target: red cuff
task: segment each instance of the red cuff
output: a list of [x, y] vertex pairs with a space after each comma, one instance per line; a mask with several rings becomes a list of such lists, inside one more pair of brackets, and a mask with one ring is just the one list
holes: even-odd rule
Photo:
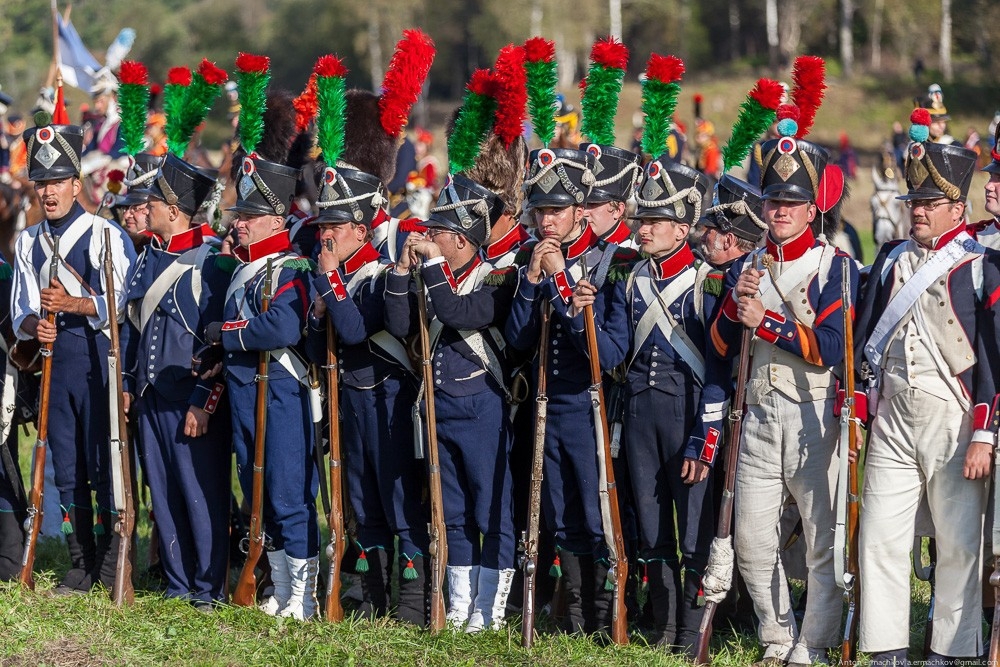
[[972, 426], [973, 430], [993, 430], [992, 426], [995, 420], [991, 418], [994, 411], [988, 403], [978, 403], [973, 408], [973, 422]]
[[203, 409], [210, 414], [214, 414], [217, 408], [224, 390], [224, 384], [216, 382]]
[[717, 453], [718, 445], [720, 438], [720, 430], [710, 427], [707, 432], [706, 439], [699, 458], [703, 462], [709, 465], [713, 464]]
[[230, 321], [224, 322], [221, 328], [221, 331], [232, 331], [242, 329], [248, 326], [249, 320], [245, 319], [246, 320]]
[[332, 271], [327, 274], [332, 292], [337, 301], [342, 301], [348, 298], [346, 287], [343, 282], [339, 271]]
[[[866, 393], [861, 391], [854, 391], [854, 403], [855, 417], [863, 422], [867, 422], [868, 418], [868, 398]], [[838, 388], [833, 411], [833, 416], [840, 418], [845, 401], [846, 391]]]
[[736, 300], [734, 292], [731, 290], [725, 297], [722, 312], [725, 317], [731, 321], [735, 322], [739, 322], [738, 311], [738, 304]]
[[794, 337], [795, 327], [793, 323], [788, 322], [784, 316], [773, 311], [767, 310], [761, 323], [756, 330], [756, 334], [762, 339], [769, 343], [775, 343], [779, 338], [791, 341]]
[[568, 275], [566, 269], [553, 275], [553, 280], [559, 295], [566, 304], [568, 304], [572, 297], [573, 290], [569, 283]]

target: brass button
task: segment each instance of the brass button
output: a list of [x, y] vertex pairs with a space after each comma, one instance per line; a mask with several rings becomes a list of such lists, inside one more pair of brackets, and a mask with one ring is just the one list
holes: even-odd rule
[[938, 304], [942, 307], [944, 307], [946, 304], [946, 302], [942, 301]]
[[963, 342], [964, 338], [962, 337], [958, 337], [957, 341], [959, 342]]
[[803, 299], [802, 302], [802, 304], [806, 304], [809, 302], [805, 299]]
[[945, 279], [944, 281], [943, 279], [939, 281], [939, 284], [943, 286], [945, 285]]
[[948, 324], [954, 324], [954, 320], [953, 319], [949, 319], [948, 322]]
[[805, 313], [811, 315], [813, 311], [811, 309], [807, 309]]
[[801, 288], [800, 291], [801, 293], [805, 293], [806, 292], [806, 288]]

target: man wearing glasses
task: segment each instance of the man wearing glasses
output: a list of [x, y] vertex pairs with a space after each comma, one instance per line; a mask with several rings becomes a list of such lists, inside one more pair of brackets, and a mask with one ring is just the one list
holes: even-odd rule
[[976, 162], [974, 151], [927, 141], [927, 114], [915, 111], [906, 161], [908, 193], [902, 196], [911, 217], [910, 239], [884, 245], [872, 268], [856, 328], [857, 367], [869, 378], [869, 441], [860, 534], [861, 599], [860, 650], [873, 653], [872, 665], [906, 664], [910, 635], [909, 612], [909, 564], [918, 505], [924, 497], [930, 510], [937, 547], [936, 585], [930, 665], [954, 664], [948, 659], [979, 656], [983, 649], [980, 614], [982, 529], [996, 429], [993, 418], [997, 408], [996, 354], [998, 274], [993, 255], [970, 237], [965, 227], [966, 199]]

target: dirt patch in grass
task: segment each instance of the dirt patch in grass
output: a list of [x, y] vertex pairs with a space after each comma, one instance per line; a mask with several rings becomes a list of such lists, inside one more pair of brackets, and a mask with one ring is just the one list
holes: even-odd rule
[[92, 655], [89, 649], [73, 638], [64, 638], [59, 640], [45, 643], [40, 648], [7, 658], [0, 659], [0, 667], [86, 667], [101, 666], [110, 664], [99, 657]]

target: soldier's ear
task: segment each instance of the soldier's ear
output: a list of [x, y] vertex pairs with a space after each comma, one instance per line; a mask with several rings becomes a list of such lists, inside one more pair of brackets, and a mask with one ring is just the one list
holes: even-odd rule
[[78, 196], [82, 190], [82, 181], [76, 177], [72, 177], [72, 187], [74, 199]]
[[818, 209], [814, 203], [809, 203], [808, 208], [808, 222], [812, 222], [815, 218]]

